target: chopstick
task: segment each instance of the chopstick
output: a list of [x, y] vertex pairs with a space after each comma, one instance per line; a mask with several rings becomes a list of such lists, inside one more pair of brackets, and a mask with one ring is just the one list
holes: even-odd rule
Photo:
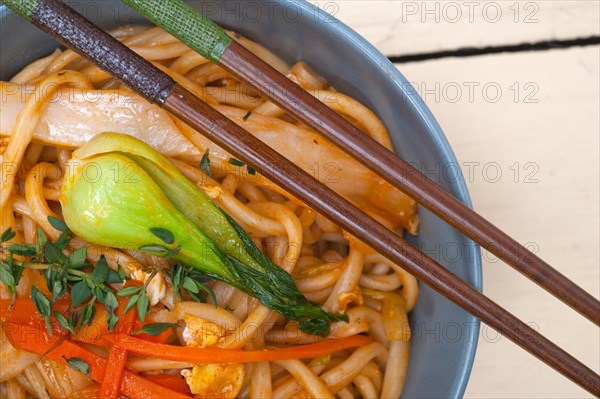
[[181, 0], [122, 0], [127, 4], [207, 58], [237, 77], [253, 86], [274, 103], [284, 109], [291, 115], [316, 131], [386, 180], [484, 248], [504, 261], [596, 324], [600, 326], [600, 301], [571, 281], [543, 260], [450, 194], [420, 172], [378, 143], [316, 98], [229, 37], [224, 30]]
[[573, 357], [433, 260], [411, 246], [399, 236], [391, 231], [292, 163], [178, 84], [167, 75], [60, 1], [52, 0], [3, 0], [2, 2], [63, 43], [125, 83], [148, 100], [158, 104], [225, 149], [307, 204], [374, 248], [392, 261], [400, 264], [411, 274], [504, 335], [594, 395], [600, 395], [600, 377]]

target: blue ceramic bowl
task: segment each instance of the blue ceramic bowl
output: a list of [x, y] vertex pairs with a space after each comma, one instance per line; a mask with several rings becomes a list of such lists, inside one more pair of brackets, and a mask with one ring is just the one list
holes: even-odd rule
[[[471, 204], [464, 180], [458, 172], [456, 159], [444, 135], [432, 114], [407, 81], [384, 56], [355, 32], [334, 18], [307, 3], [288, 0], [271, 0], [263, 3], [255, 1], [194, 1], [190, 2], [212, 19], [261, 43], [290, 62], [304, 60], [339, 90], [356, 98], [374, 110], [387, 126], [400, 156], [426, 173], [463, 202]], [[420, 299], [411, 317], [413, 333], [410, 364], [403, 398], [442, 398], [461, 397], [465, 390], [475, 353], [479, 328], [478, 320], [422, 284]], [[427, 211], [421, 208], [420, 214], [422, 225], [419, 236], [410, 238], [412, 242], [476, 288], [481, 290], [481, 259], [478, 247]], [[49, 37], [3, 7], [0, 8], [0, 79], [7, 80], [28, 63], [52, 50], [57, 44]], [[79, 11], [106, 29], [125, 24], [144, 23], [144, 19], [118, 1], [110, 0], [92, 1], [68, 1]]]

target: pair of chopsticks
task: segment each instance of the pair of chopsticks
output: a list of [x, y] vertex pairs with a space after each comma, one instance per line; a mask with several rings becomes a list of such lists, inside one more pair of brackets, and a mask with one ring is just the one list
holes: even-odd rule
[[[304, 202], [414, 275], [420, 280], [498, 331], [593, 394], [600, 395], [600, 376], [439, 264], [410, 245], [404, 240], [292, 163], [178, 84], [174, 80], [76, 12], [58, 0], [0, 0], [40, 28], [116, 77], [150, 101], [158, 104]], [[334, 143], [475, 241], [501, 258], [598, 325], [600, 321], [600, 302], [515, 241], [335, 113], [228, 37], [222, 29], [179, 0], [123, 0], [128, 4], [205, 56], [241, 79], [253, 85], [275, 103]]]
[[320, 101], [229, 37], [224, 30], [181, 0], [122, 0], [128, 5], [179, 39], [205, 57], [214, 62], [241, 80], [252, 85], [273, 102], [332, 142], [383, 178], [489, 251], [512, 266], [596, 324], [600, 326], [600, 302], [498, 228], [466, 206], [431, 180], [381, 145]]

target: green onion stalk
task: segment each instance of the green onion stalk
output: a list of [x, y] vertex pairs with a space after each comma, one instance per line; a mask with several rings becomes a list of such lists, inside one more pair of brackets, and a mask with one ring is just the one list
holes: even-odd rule
[[328, 313], [318, 305], [308, 301], [298, 289], [291, 276], [262, 253], [243, 229], [202, 191], [175, 168], [167, 159], [143, 142], [131, 136], [115, 133], [102, 133], [74, 152], [70, 170], [66, 175], [60, 197], [64, 218], [70, 230], [84, 239], [97, 244], [125, 249], [134, 247], [143, 252], [165, 257], [173, 262], [182, 264], [211, 278], [223, 281], [256, 298], [267, 307], [299, 323], [299, 328], [309, 334], [325, 336], [329, 334], [331, 321], [347, 320], [347, 316]]

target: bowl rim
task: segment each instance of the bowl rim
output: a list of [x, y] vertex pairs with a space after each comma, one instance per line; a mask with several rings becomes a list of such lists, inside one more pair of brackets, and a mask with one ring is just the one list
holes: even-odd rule
[[[407, 102], [418, 114], [420, 118], [424, 123], [436, 146], [437, 150], [452, 162], [457, 163], [457, 158], [439, 124], [426, 104], [416, 91], [407, 91], [406, 88], [410, 83], [393, 63], [382, 53], [356, 31], [332, 15], [307, 1], [300, 2], [292, 0], [274, 0], [300, 9], [303, 12], [315, 14], [334, 22], [337, 30], [348, 41], [361, 49], [362, 55], [374, 64], [380, 70], [388, 76], [391, 83], [406, 96]], [[477, 339], [471, 339], [466, 342], [463, 350], [466, 355], [465, 361], [460, 363], [462, 367], [453, 387], [453, 391], [449, 393], [449, 397], [463, 397], [470, 377], [478, 345], [480, 326], [480, 321], [473, 315], [466, 313], [477, 335]], [[478, 244], [473, 246], [474, 254], [470, 266], [471, 281], [467, 282], [479, 291], [482, 291], [482, 259]], [[453, 194], [461, 201], [472, 209], [473, 205], [465, 181], [461, 180], [452, 183]], [[0, 4], [0, 19], [4, 19], [8, 14], [15, 14], [7, 6]]]

